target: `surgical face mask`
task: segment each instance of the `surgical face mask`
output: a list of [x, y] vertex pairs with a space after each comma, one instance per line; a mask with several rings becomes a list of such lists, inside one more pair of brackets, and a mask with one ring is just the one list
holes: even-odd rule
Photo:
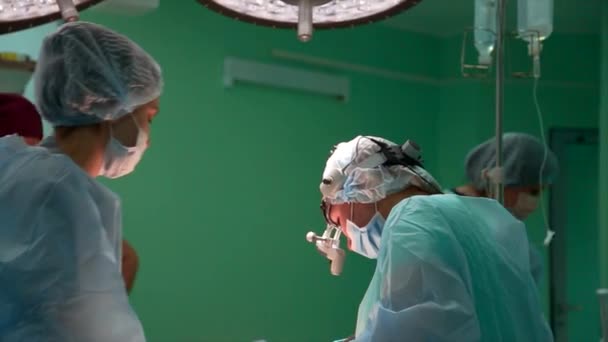
[[130, 114], [138, 131], [135, 146], [129, 147], [123, 145], [119, 140], [115, 138], [112, 131], [110, 133], [110, 138], [106, 147], [104, 155], [104, 162], [100, 175], [111, 179], [118, 178], [131, 173], [139, 162], [147, 146], [148, 135], [138, 124], [134, 116]]
[[526, 219], [531, 213], [535, 211], [538, 206], [539, 202], [539, 195], [535, 196], [528, 193], [519, 193], [515, 204], [510, 210], [514, 216], [520, 220]]
[[359, 254], [371, 259], [376, 259], [379, 251], [382, 231], [385, 223], [385, 220], [376, 208], [376, 212], [368, 224], [362, 227], [358, 226], [350, 220], [347, 220], [346, 228], [348, 236], [350, 240], [350, 249]]

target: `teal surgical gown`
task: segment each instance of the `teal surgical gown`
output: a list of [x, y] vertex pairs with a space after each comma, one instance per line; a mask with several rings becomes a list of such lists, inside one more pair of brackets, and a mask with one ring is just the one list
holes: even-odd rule
[[51, 139], [46, 142], [46, 147], [28, 147], [16, 136], [0, 138], [0, 239], [0, 341], [102, 342], [145, 342], [142, 326], [130, 305], [121, 275], [121, 215], [118, 197], [84, 172], [66, 156], [57, 152]]
[[[543, 257], [540, 251], [534, 246], [530, 244], [529, 250], [530, 268], [534, 281], [538, 288], [540, 288], [542, 284], [544, 277], [544, 268]], [[452, 189], [444, 189], [442, 193], [449, 194], [458, 194]]]
[[552, 335], [542, 312], [537, 289], [530, 271], [529, 250], [525, 226], [494, 200], [453, 195], [414, 196], [404, 200], [393, 208], [384, 227], [375, 273], [359, 308], [355, 342], [421, 341], [446, 342], [475, 342], [552, 341]]
[[531, 272], [535, 282], [538, 288], [541, 288], [544, 278], [544, 259], [539, 249], [531, 245], [530, 248], [530, 262]]

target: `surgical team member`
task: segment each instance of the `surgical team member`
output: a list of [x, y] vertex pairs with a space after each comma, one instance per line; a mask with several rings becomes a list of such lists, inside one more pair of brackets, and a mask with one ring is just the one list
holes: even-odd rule
[[99, 176], [115, 178], [132, 173], [149, 144], [150, 124], [157, 113], [162, 86], [161, 69], [154, 59], [128, 38], [101, 26], [85, 22], [66, 23], [44, 39], [34, 76], [36, 101], [42, 116], [55, 127], [53, 136], [44, 140], [39, 146], [28, 146], [17, 135], [0, 138], [0, 267], [0, 341], [131, 341], [145, 341], [143, 329], [137, 316], [130, 306], [120, 270], [122, 232], [120, 202], [117, 196], [95, 179]]
[[43, 137], [43, 128], [42, 121], [34, 105], [28, 100], [22, 96], [17, 94], [0, 93], [0, 137], [16, 134], [22, 137], [26, 144], [31, 145], [35, 145], [39, 144]]
[[[0, 137], [16, 134], [23, 138], [26, 144], [31, 145], [38, 145], [43, 137], [43, 128], [42, 121], [38, 112], [34, 105], [26, 98], [18, 94], [0, 93]], [[123, 239], [122, 244], [122, 250], [121, 271], [128, 294], [132, 290], [139, 265], [139, 260], [136, 251], [127, 241]]]
[[[553, 184], [558, 177], [559, 167], [557, 159], [554, 153], [547, 149], [545, 159], [545, 146], [540, 140], [533, 136], [522, 133], [504, 133], [503, 141], [504, 206], [517, 218], [523, 221], [538, 208], [541, 190]], [[470, 183], [451, 189], [453, 193], [464, 196], [483, 197], [492, 197], [486, 172], [496, 166], [496, 159], [495, 138], [489, 140], [477, 146], [468, 153], [465, 163], [466, 175]], [[543, 265], [541, 253], [534, 247], [530, 246], [530, 255], [531, 271], [537, 285], [540, 285], [543, 278]]]
[[347, 238], [349, 249], [368, 258], [377, 259], [376, 270], [359, 308], [354, 342], [413, 341], [458, 342], [467, 341], [552, 341], [551, 333], [541, 311], [538, 294], [529, 270], [528, 250], [525, 226], [493, 199], [440, 194], [439, 186], [432, 176], [422, 168], [419, 149], [410, 142], [400, 146], [381, 138], [360, 136], [350, 141], [338, 144], [326, 164], [321, 185], [324, 213], [327, 222], [340, 228]]

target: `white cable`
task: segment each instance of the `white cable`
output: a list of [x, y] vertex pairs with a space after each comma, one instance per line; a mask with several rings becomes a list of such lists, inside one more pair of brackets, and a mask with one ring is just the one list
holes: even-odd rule
[[543, 118], [542, 113], [538, 99], [538, 90], [539, 78], [534, 76], [533, 97], [534, 103], [536, 110], [540, 128], [540, 132], [544, 148], [544, 154], [542, 163], [539, 172], [539, 183], [540, 187], [539, 194], [541, 205], [541, 209], [544, 222], [547, 234], [546, 235], [543, 243], [546, 247], [550, 244], [555, 233], [549, 225], [548, 218], [543, 198], [543, 174], [546, 164], [548, 157], [548, 153], [549, 149], [545, 135], [545, 131]]

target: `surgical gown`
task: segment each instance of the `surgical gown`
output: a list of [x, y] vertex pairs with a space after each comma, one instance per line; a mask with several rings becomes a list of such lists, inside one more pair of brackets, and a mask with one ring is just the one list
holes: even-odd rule
[[71, 159], [55, 150], [52, 139], [46, 142], [48, 147], [28, 147], [16, 136], [0, 138], [0, 239], [0, 341], [105, 342], [145, 342], [142, 326], [130, 305], [121, 275], [121, 216], [119, 198], [109, 190], [83, 172]]
[[[544, 275], [544, 268], [543, 257], [540, 251], [534, 246], [530, 244], [529, 248], [530, 270], [536, 285], [539, 289], [541, 287]], [[466, 196], [465, 195], [458, 193], [453, 189], [444, 189], [443, 192], [445, 194], [454, 194], [462, 196]]]
[[530, 253], [530, 266], [532, 275], [535, 282], [538, 288], [541, 288], [544, 278], [544, 267], [543, 256], [540, 251], [536, 247], [531, 245], [529, 253]]
[[404, 200], [394, 207], [387, 219], [383, 233], [375, 273], [359, 308], [355, 342], [420, 341], [448, 342], [479, 341], [499, 342], [528, 341], [552, 341], [552, 335], [542, 312], [537, 290], [530, 272], [528, 243], [524, 225], [499, 204], [491, 199], [446, 195], [414, 196]]

